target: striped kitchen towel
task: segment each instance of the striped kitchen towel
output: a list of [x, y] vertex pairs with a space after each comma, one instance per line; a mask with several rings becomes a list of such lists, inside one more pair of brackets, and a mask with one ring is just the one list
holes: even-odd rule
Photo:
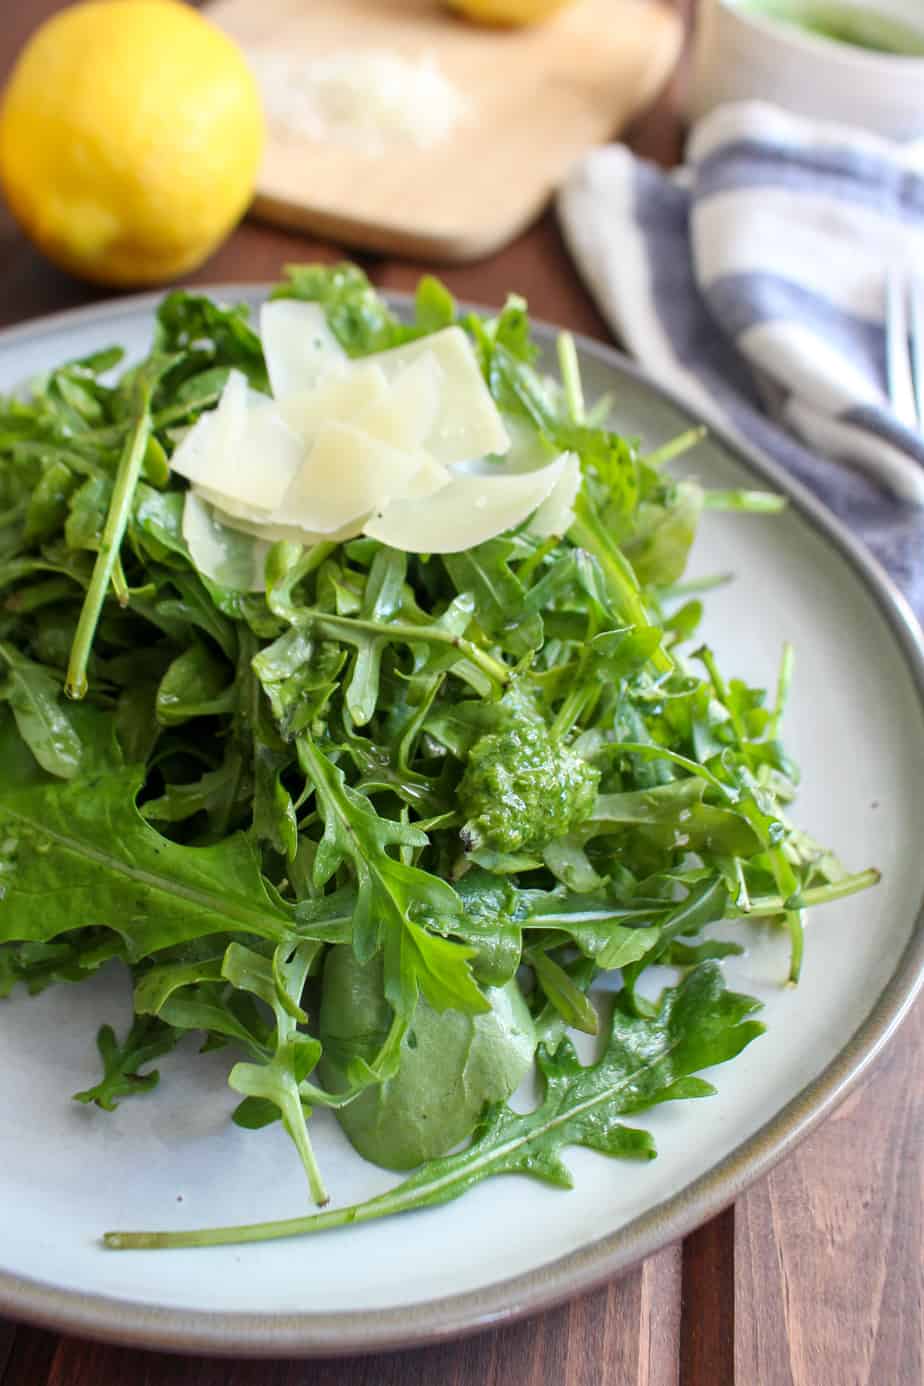
[[559, 219], [577, 266], [618, 339], [655, 376], [709, 421], [718, 421], [787, 467], [863, 538], [924, 618], [924, 438], [898, 421], [888, 402], [885, 359], [885, 282], [889, 266], [924, 275], [924, 145], [898, 146], [864, 132], [809, 122], [760, 103], [721, 106], [701, 121], [690, 138], [687, 165], [669, 175], [617, 145], [595, 150], [575, 167], [558, 197]]

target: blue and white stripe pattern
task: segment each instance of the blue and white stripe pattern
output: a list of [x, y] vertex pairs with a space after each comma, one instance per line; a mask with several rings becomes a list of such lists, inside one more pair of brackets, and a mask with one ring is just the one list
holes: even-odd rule
[[652, 373], [708, 419], [720, 421], [788, 467], [866, 540], [924, 616], [924, 438], [898, 421], [887, 398], [884, 288], [889, 267], [924, 274], [924, 145], [898, 146], [863, 132], [807, 122], [765, 105], [747, 103], [720, 107], [702, 121], [691, 136], [686, 167], [669, 176], [617, 145], [594, 151], [576, 167], [558, 198], [561, 226], [578, 267], [618, 337]]

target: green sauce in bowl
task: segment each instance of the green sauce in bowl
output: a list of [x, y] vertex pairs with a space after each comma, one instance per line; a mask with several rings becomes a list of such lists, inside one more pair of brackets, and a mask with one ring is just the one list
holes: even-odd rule
[[871, 8], [849, 4], [838, 3], [834, 0], [734, 0], [738, 9], [790, 24], [816, 36], [873, 52], [899, 56], [924, 57], [924, 16], [920, 28], [893, 18]]

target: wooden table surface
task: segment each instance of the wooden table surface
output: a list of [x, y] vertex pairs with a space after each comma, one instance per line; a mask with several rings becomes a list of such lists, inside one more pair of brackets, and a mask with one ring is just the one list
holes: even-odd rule
[[[924, 1135], [924, 1007], [919, 1006], [863, 1084], [822, 1128], [726, 1212], [679, 1244], [667, 1248], [621, 1279], [557, 1310], [458, 1342], [409, 1352], [340, 1361], [238, 1362], [162, 1355], [100, 1345], [0, 1320], [0, 1386], [391, 1386], [417, 1379], [438, 1386], [743, 1386], [921, 1386], [924, 1309], [922, 1250], [922, 1139]], [[535, 314], [605, 340], [608, 333], [568, 262], [552, 216], [548, 215], [515, 243], [490, 260], [443, 273], [457, 296], [494, 304], [513, 288], [526, 295]], [[0, 202], [0, 326], [95, 300], [100, 294], [54, 270], [21, 238]], [[340, 248], [247, 222], [194, 278], [199, 283], [275, 279], [285, 262], [341, 259]], [[669, 165], [681, 157], [683, 72], [627, 136], [634, 150]], [[6, 0], [0, 28], [0, 81], [26, 35], [63, 0]], [[429, 266], [363, 256], [362, 262], [377, 285], [407, 289]], [[689, 18], [693, 0], [670, 0]]]

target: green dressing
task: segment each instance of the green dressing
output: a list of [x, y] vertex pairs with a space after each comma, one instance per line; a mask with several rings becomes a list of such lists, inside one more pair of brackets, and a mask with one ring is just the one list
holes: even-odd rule
[[924, 28], [903, 22], [874, 9], [852, 4], [831, 3], [827, 0], [736, 0], [737, 8], [792, 25], [816, 36], [872, 52], [901, 56], [924, 57]]

